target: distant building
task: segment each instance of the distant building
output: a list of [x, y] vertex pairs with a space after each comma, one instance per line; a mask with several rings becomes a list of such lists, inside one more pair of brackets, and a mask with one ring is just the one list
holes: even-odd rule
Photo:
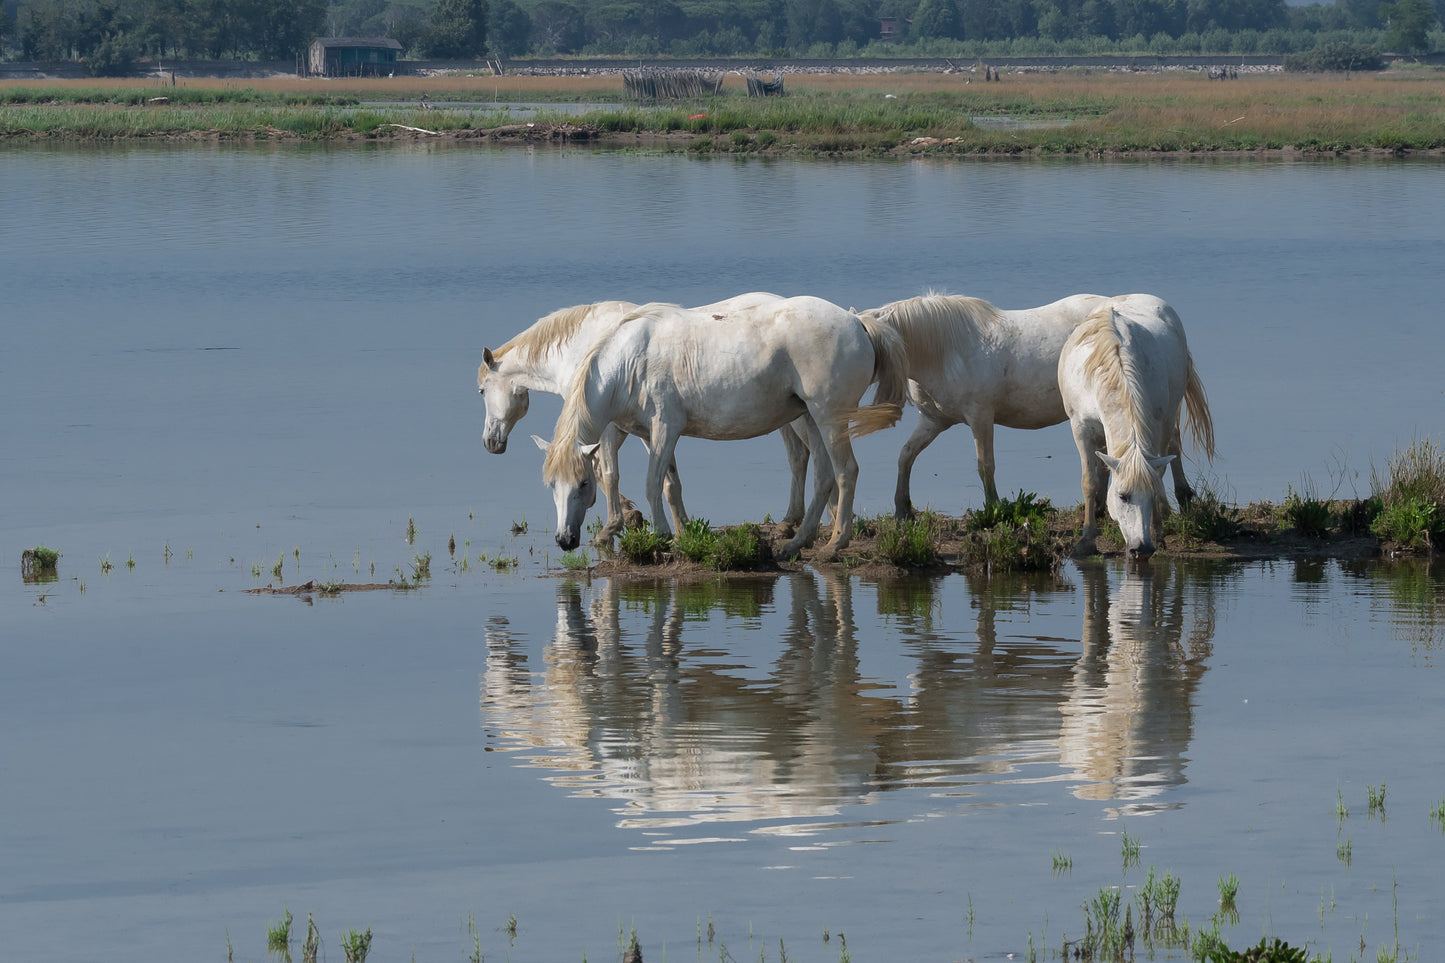
[[398, 41], [387, 38], [316, 38], [309, 46], [308, 68], [309, 74], [324, 76], [372, 76], [394, 73], [402, 46]]
[[880, 39], [885, 42], [889, 42], [896, 39], [898, 26], [897, 18], [891, 17], [886, 17], [880, 19]]

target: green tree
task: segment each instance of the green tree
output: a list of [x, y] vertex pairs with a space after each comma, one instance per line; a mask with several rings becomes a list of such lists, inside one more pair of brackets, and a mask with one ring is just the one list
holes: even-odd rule
[[531, 16], [512, 0], [492, 0], [488, 30], [489, 45], [492, 53], [499, 57], [512, 57], [527, 52], [532, 26]]
[[913, 18], [912, 31], [915, 36], [926, 39], [940, 38], [955, 39], [960, 36], [960, 29], [958, 13], [954, 0], [921, 0]]
[[795, 50], [805, 50], [814, 43], [836, 44], [844, 38], [842, 15], [836, 0], [787, 0], [787, 44]]
[[1436, 11], [1429, 0], [1395, 0], [1395, 2], [1380, 4], [1380, 14], [1387, 22], [1387, 30], [1383, 42], [1386, 49], [1403, 53], [1416, 53], [1429, 51], [1428, 31], [1437, 21]]
[[440, 0], [432, 16], [426, 43], [431, 57], [460, 59], [480, 57], [486, 52], [486, 35], [488, 15], [488, 0]]
[[544, 0], [532, 9], [531, 16], [532, 29], [531, 34], [532, 43], [538, 47], [558, 53], [573, 53], [585, 43], [586, 32], [583, 14], [577, 7], [562, 0]]

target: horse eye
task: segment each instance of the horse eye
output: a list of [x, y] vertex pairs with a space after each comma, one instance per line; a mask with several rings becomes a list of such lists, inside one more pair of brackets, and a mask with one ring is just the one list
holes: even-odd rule
[[1131, 493], [1126, 491], [1127, 492], [1121, 492], [1119, 496], [1121, 501], [1128, 504], [1131, 500]]

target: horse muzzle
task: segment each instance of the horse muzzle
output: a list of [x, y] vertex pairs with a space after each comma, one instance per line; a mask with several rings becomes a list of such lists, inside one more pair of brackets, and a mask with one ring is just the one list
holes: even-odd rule
[[1155, 552], [1155, 546], [1152, 544], [1144, 544], [1128, 548], [1127, 552], [1129, 559], [1133, 560], [1144, 561], [1150, 559]]
[[556, 544], [564, 551], [571, 551], [576, 549], [580, 542], [580, 534], [575, 529], [567, 528], [558, 531], [555, 537]]
[[489, 453], [496, 454], [501, 454], [506, 451], [508, 438], [505, 435], [497, 436], [488, 435], [484, 434], [484, 446]]

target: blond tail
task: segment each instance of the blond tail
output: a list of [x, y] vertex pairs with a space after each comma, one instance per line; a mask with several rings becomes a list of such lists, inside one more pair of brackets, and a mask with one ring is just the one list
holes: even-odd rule
[[1211, 462], [1215, 455], [1215, 442], [1211, 415], [1205, 391], [1190, 355], [1188, 359], [1186, 387], [1184, 399], [1188, 417], [1191, 437], [1196, 447], [1202, 451]]
[[871, 318], [859, 317], [872, 345], [875, 355], [874, 381], [878, 384], [873, 401], [874, 406], [897, 406], [900, 412], [906, 400], [909, 377], [908, 352], [901, 336], [890, 324]]
[[848, 429], [849, 437], [855, 439], [892, 426], [897, 423], [902, 414], [903, 408], [901, 404], [884, 403], [858, 407], [848, 414], [849, 427]]

